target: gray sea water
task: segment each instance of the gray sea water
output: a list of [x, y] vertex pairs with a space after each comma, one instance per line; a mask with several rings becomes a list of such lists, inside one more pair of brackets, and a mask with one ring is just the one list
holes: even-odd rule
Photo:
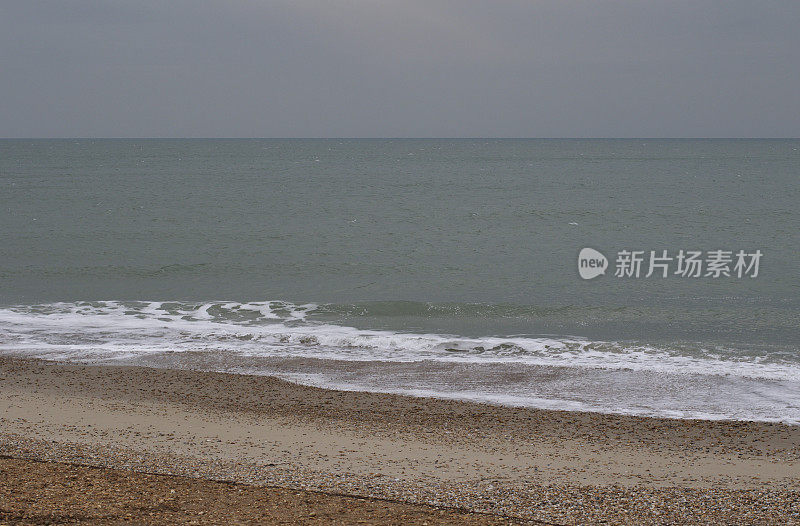
[[[0, 140], [0, 353], [72, 361], [137, 364], [276, 375], [312, 385], [468, 399], [527, 406], [665, 416], [800, 421], [800, 140], [208, 140]], [[681, 277], [673, 260], [667, 277], [646, 276], [650, 250], [673, 257], [683, 251], [731, 251], [730, 276]], [[584, 246], [599, 250], [610, 260], [607, 274], [588, 281], [578, 275], [577, 256]], [[621, 250], [645, 253], [640, 277], [615, 277], [615, 259]], [[735, 253], [762, 252], [757, 277], [735, 275]]]

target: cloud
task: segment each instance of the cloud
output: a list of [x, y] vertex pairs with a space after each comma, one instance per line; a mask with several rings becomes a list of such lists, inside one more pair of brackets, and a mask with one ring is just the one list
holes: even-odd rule
[[258, 0], [139, 2], [13, 0], [0, 6], [0, 136], [800, 136], [800, 33], [800, 6], [797, 2], [685, 1], [480, 1]]

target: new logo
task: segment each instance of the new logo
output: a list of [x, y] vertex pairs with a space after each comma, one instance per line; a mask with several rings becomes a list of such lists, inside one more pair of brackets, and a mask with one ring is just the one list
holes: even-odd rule
[[581, 277], [586, 280], [589, 280], [604, 274], [608, 266], [608, 260], [603, 254], [596, 250], [591, 248], [583, 248], [580, 252], [578, 258], [578, 270]]

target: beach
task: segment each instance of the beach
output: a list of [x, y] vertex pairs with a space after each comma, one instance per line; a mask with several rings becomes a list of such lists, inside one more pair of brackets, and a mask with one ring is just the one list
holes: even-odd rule
[[[98, 520], [133, 488], [150, 487], [130, 481], [139, 476], [175, 475], [149, 484], [182, 492], [197, 491], [224, 493], [219, 481], [240, 490], [282, 492], [294, 504], [279, 507], [297, 522], [348, 520], [326, 499], [361, 498], [375, 510], [348, 522], [389, 523], [456, 523], [483, 524], [530, 520], [555, 524], [606, 523], [613, 524], [800, 523], [800, 427], [773, 423], [666, 419], [520, 408], [387, 394], [336, 391], [303, 386], [270, 377], [121, 366], [66, 365], [36, 360], [0, 358], [0, 452], [3, 456], [2, 520], [27, 522], [19, 512], [35, 481], [71, 478], [72, 498], [89, 497], [83, 485], [100, 478], [117, 490], [117, 495], [77, 514], [87, 521]], [[172, 505], [177, 510], [169, 521], [228, 522], [222, 514], [235, 509], [247, 523], [247, 505], [224, 506], [189, 504], [190, 499]], [[58, 498], [68, 502], [69, 489], [59, 485]], [[262, 510], [260, 517], [279, 523], [281, 519]], [[104, 471], [85, 471], [84, 466], [108, 468]], [[48, 504], [39, 494], [35, 506]], [[252, 502], [269, 502], [265, 496]]]
[[800, 525], [800, 58], [800, 2], [620, 2], [63, 2], [3, 1], [0, 19], [0, 188], [0, 525], [82, 524], [613, 525]]
[[0, 524], [103, 523], [171, 524], [188, 523], [249, 524], [324, 523], [347, 524], [444, 524], [495, 525], [520, 523], [494, 516], [444, 508], [273, 487], [260, 487], [166, 475], [146, 474], [123, 470], [0, 458], [0, 469], [5, 477], [0, 496], [7, 505], [0, 513]]

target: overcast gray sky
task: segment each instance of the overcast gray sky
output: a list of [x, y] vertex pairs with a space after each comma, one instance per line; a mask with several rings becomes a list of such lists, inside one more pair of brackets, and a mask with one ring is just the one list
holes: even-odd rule
[[726, 137], [800, 137], [800, 1], [674, 0], [649, 1], [557, 0], [204, 0], [1, 0], [0, 5], [0, 137]]

